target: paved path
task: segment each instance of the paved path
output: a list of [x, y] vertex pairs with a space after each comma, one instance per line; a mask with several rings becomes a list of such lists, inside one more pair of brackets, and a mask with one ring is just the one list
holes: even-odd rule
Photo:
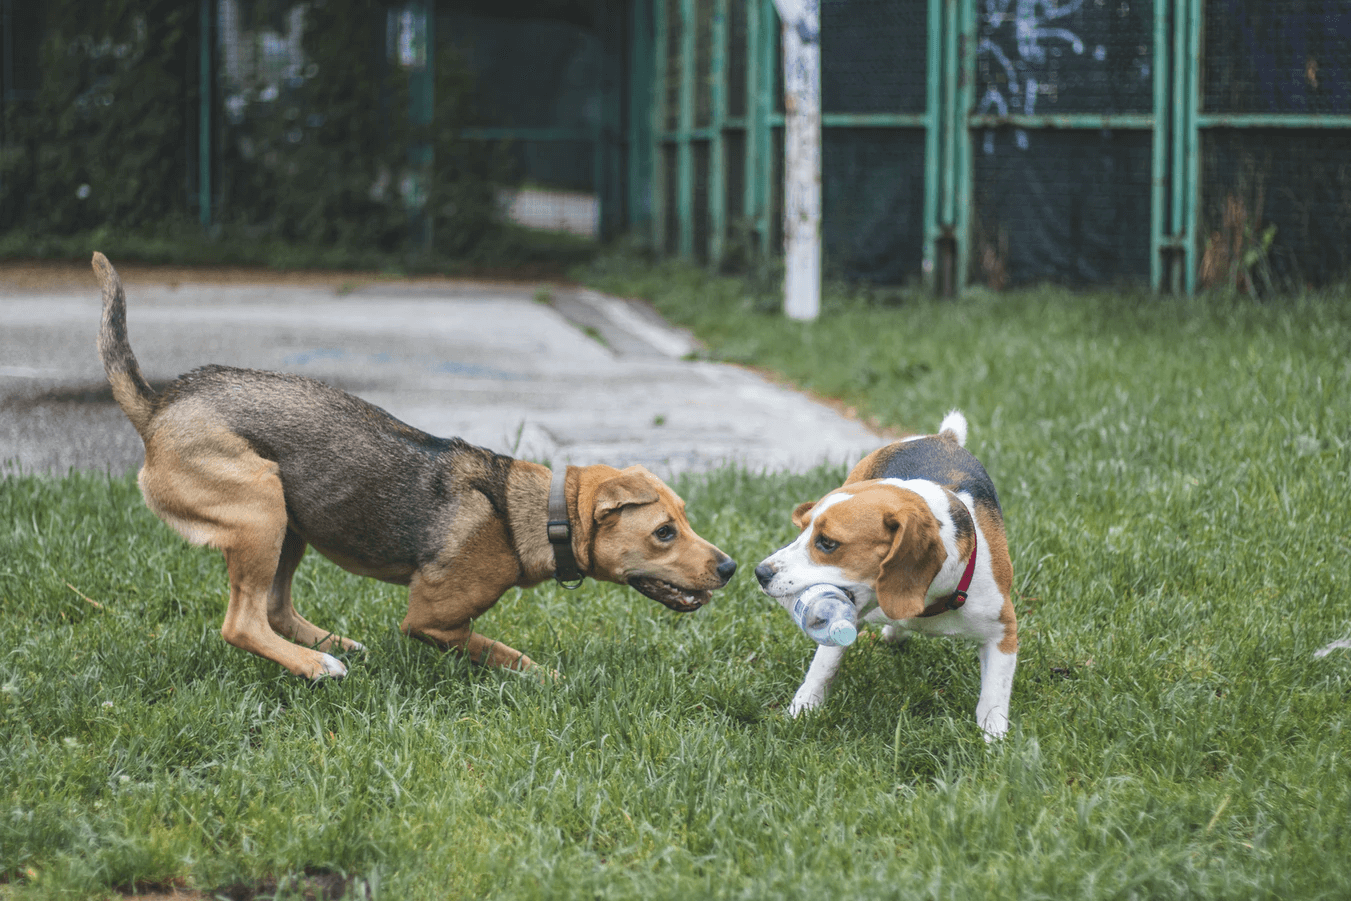
[[[148, 380], [160, 383], [205, 362], [280, 370], [312, 376], [364, 397], [419, 428], [542, 462], [643, 464], [663, 476], [735, 462], [756, 470], [803, 469], [822, 461], [850, 462], [882, 442], [873, 432], [829, 407], [738, 367], [687, 359], [695, 344], [643, 306], [583, 290], [555, 289], [545, 301], [536, 285], [457, 282], [377, 282], [350, 290], [330, 284], [166, 284], [135, 277], [125, 270], [130, 338]], [[101, 301], [92, 271], [83, 285], [69, 274], [49, 285], [8, 277], [0, 266], [0, 458], [6, 471], [63, 473], [70, 468], [121, 471], [139, 467], [144, 452], [137, 436], [110, 399], [94, 347]]]

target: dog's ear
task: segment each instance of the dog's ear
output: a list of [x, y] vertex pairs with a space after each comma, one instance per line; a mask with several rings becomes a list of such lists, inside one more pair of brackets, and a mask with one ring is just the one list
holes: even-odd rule
[[618, 475], [603, 482], [599, 487], [596, 494], [593, 515], [598, 522], [625, 506], [655, 503], [658, 499], [658, 493], [654, 484], [655, 477], [639, 465], [622, 470]]
[[927, 590], [941, 568], [947, 555], [940, 538], [938, 522], [929, 510], [905, 506], [888, 510], [884, 515], [884, 525], [891, 533], [892, 547], [882, 563], [876, 587], [878, 606], [892, 620], [912, 618], [923, 612]]
[[792, 523], [800, 530], [805, 528], [809, 521], [808, 516], [817, 503], [816, 501], [808, 501], [800, 504], [795, 508], [792, 514]]

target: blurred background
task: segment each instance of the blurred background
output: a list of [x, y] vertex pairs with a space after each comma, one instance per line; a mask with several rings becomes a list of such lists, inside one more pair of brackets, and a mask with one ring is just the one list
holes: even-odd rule
[[[783, 104], [779, 22], [770, 0], [309, 0], [0, 0], [0, 258], [85, 257], [93, 241], [123, 259], [304, 265], [447, 268], [460, 264], [517, 269], [539, 261], [580, 259], [599, 243], [622, 239], [654, 252], [735, 270], [781, 253]], [[1006, 287], [1046, 281], [1075, 285], [1149, 284], [1158, 289], [1298, 290], [1344, 279], [1351, 270], [1351, 0], [822, 0], [823, 250], [829, 276], [892, 285]]]

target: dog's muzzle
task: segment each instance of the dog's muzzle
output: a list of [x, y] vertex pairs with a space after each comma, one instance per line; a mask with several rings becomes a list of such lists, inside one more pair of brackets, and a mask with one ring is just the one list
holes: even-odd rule
[[[648, 576], [636, 576], [628, 580], [629, 585], [644, 595], [657, 601], [677, 612], [691, 612], [707, 604], [711, 597], [711, 589], [686, 589], [669, 582]], [[725, 556], [715, 569], [719, 580], [719, 587], [725, 587], [738, 568], [734, 559]]]
[[712, 593], [708, 590], [696, 590], [684, 589], [665, 581], [650, 577], [634, 577], [627, 583], [633, 588], [648, 597], [661, 603], [675, 612], [691, 612], [700, 608], [710, 600]]

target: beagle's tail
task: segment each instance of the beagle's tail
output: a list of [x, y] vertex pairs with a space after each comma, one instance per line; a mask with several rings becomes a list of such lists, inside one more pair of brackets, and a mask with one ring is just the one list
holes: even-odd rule
[[967, 436], [968, 428], [966, 418], [960, 410], [952, 410], [945, 416], [940, 425], [939, 434], [951, 432], [959, 445], [964, 446]]
[[156, 394], [144, 378], [129, 343], [126, 326], [125, 294], [119, 278], [112, 265], [102, 253], [94, 252], [92, 265], [102, 287], [103, 297], [102, 321], [97, 340], [97, 347], [115, 400], [136, 429], [144, 439], [153, 411], [153, 404]]

